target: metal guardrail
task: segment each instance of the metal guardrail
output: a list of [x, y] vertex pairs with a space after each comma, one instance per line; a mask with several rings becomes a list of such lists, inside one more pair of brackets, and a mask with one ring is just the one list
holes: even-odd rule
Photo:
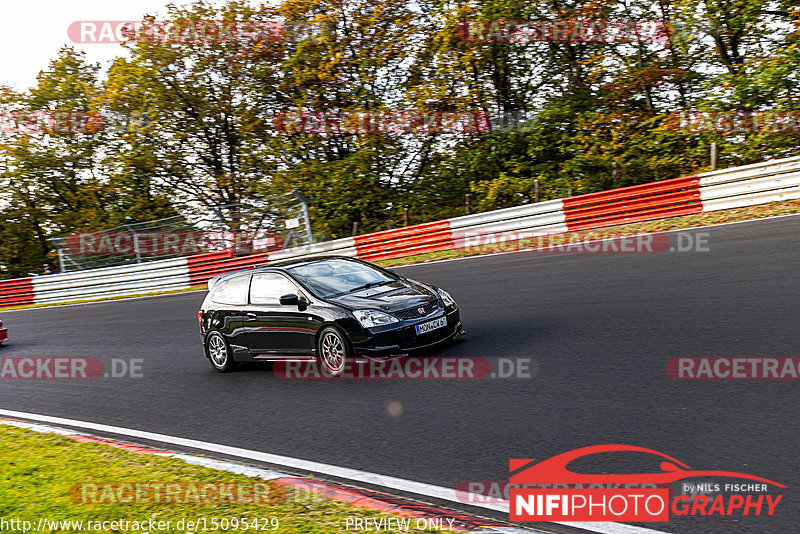
[[569, 230], [580, 230], [690, 214], [702, 211], [702, 205], [700, 201], [699, 181], [696, 175], [684, 177], [584, 195], [564, 199], [565, 216]]
[[214, 253], [69, 273], [5, 281], [0, 281], [0, 307], [34, 303], [49, 303], [186, 288], [204, 284], [208, 279], [221, 273], [290, 258], [300, 258], [323, 254], [354, 256], [368, 260], [387, 259], [464, 246], [464, 236], [473, 233], [532, 231], [538, 233], [554, 233], [654, 219], [704, 211], [718, 210], [788, 199], [800, 199], [800, 156], [602, 192], [476, 214], [354, 237], [303, 246], [265, 254], [236, 257], [230, 252]]
[[356, 237], [355, 241], [358, 257], [370, 261], [388, 259], [429, 252], [448, 250], [459, 247], [463, 243], [464, 235], [471, 231], [490, 232], [503, 232], [523, 230], [534, 230], [541, 233], [559, 233], [567, 230], [562, 200], [555, 200], [546, 202], [531, 204], [459, 217]]
[[32, 288], [36, 303], [46, 303], [136, 294], [141, 293], [181, 289], [189, 287], [189, 278], [186, 266], [186, 258], [175, 258], [134, 265], [96, 269], [63, 274], [32, 277]]
[[259, 200], [255, 205], [231, 204], [207, 207], [185, 207], [186, 214], [150, 221], [131, 223], [98, 231], [78, 233], [51, 239], [57, 250], [61, 272], [73, 272], [97, 268], [137, 264], [218, 251], [230, 251], [239, 256], [261, 252], [275, 251], [287, 248], [314, 243], [314, 237], [311, 231], [307, 201], [298, 189], [287, 193]]
[[700, 190], [704, 211], [711, 211], [736, 208], [783, 200], [787, 200], [800, 198], [800, 156], [776, 161], [700, 174]]
[[537, 229], [537, 230], [557, 232], [566, 231], [566, 223], [563, 210], [563, 199], [542, 202], [530, 204], [459, 217], [450, 219], [451, 229], [463, 231], [477, 230], [486, 231], [508, 231]]
[[16, 279], [4, 281], [0, 281], [0, 308], [32, 304], [34, 303], [34, 298], [31, 278], [25, 278], [23, 279]]

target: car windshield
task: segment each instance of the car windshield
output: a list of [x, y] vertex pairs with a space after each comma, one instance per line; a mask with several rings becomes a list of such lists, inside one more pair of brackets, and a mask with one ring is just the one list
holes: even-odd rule
[[289, 268], [289, 272], [320, 297], [326, 298], [352, 292], [359, 289], [381, 285], [397, 278], [385, 272], [355, 261], [340, 259], [329, 259]]

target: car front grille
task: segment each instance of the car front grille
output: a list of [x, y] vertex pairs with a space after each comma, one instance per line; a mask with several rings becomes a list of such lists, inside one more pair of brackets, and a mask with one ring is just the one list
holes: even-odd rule
[[[427, 304], [392, 313], [397, 317], [404, 320], [421, 318], [426, 316], [439, 309], [439, 305], [436, 301]], [[420, 308], [423, 308], [424, 313], [420, 313]]]

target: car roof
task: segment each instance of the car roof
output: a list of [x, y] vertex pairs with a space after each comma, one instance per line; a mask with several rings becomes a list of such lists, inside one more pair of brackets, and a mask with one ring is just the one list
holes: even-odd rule
[[338, 255], [319, 255], [321, 256], [316, 256], [297, 258], [284, 260], [265, 266], [264, 268], [276, 267], [280, 268], [292, 266], [292, 267], [319, 262], [325, 260], [332, 260], [336, 259], [345, 260], [353, 260], [356, 258]]
[[246, 269], [242, 269], [221, 274], [209, 279], [208, 284], [209, 291], [218, 282], [226, 278], [246, 273], [259, 272], [268, 272], [273, 270], [284, 271], [289, 267], [293, 267], [315, 263], [324, 260], [340, 259], [341, 260], [353, 260], [355, 259], [347, 256], [326, 255], [290, 259], [279, 261], [273, 264], [259, 265], [253, 268]]

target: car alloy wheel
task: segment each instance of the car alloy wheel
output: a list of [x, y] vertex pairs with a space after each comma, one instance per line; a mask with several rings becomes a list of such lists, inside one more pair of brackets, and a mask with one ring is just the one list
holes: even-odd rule
[[329, 327], [322, 332], [319, 343], [319, 359], [324, 367], [325, 373], [331, 376], [336, 376], [340, 375], [344, 367], [346, 360], [350, 353], [348, 342], [336, 328]]
[[207, 350], [208, 356], [214, 368], [221, 372], [226, 372], [232, 370], [235, 366], [235, 362], [232, 358], [228, 344], [221, 334], [214, 332], [209, 337], [207, 343]]

